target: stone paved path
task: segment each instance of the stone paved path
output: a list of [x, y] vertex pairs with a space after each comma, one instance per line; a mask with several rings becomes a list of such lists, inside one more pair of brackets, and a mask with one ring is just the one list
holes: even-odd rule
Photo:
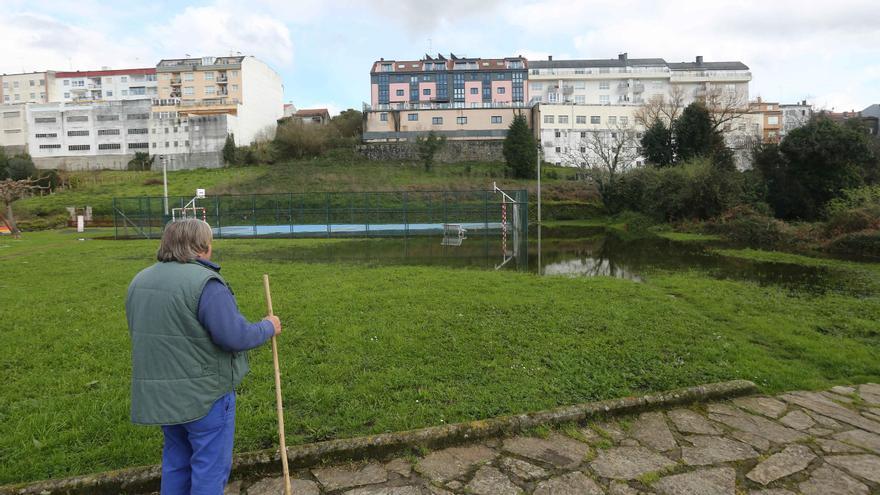
[[[880, 384], [868, 384], [850, 387], [836, 387], [824, 392], [793, 392], [774, 397], [747, 397], [721, 402], [618, 418], [614, 420], [473, 443], [414, 457], [297, 471], [293, 488], [295, 495], [442, 495], [457, 494], [502, 495], [530, 494], [539, 495], [805, 495], [880, 494]], [[254, 481], [233, 481], [225, 493], [243, 495], [282, 494], [280, 477]]]

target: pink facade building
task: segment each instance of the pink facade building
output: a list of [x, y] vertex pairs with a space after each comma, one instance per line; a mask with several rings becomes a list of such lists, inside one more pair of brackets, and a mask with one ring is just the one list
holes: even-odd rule
[[448, 58], [438, 53], [437, 57], [426, 56], [419, 61], [402, 61], [381, 59], [373, 64], [371, 72], [371, 110], [414, 108], [476, 108], [525, 107], [529, 101], [527, 80], [528, 74], [528, 62], [522, 56], [494, 59], [458, 57], [451, 53]]

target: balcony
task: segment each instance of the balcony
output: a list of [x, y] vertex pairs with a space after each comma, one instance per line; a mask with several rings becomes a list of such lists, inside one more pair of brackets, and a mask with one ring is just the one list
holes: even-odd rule
[[172, 77], [170, 80], [170, 84], [173, 85], [180, 85], [181, 83], [181, 78], [177, 77]]
[[226, 75], [218, 75], [216, 79], [216, 82], [219, 83], [224, 83], [224, 84], [228, 82], [228, 79]]
[[627, 82], [621, 82], [617, 85], [618, 89], [622, 89], [624, 90], [629, 88], [629, 83]]

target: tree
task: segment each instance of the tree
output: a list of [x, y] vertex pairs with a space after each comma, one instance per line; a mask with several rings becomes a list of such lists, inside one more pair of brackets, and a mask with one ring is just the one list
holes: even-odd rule
[[128, 163], [126, 168], [130, 171], [146, 171], [151, 170], [155, 159], [155, 155], [150, 155], [146, 152], [136, 152], [134, 157]]
[[12, 233], [15, 238], [20, 237], [20, 233], [15, 222], [12, 207], [12, 203], [16, 200], [24, 197], [32, 191], [41, 188], [37, 183], [37, 179], [28, 179], [16, 180], [8, 178], [0, 181], [0, 199], [6, 208], [6, 217], [4, 220], [0, 214], [0, 220], [3, 220]]
[[7, 178], [8, 158], [3, 149], [0, 145], [0, 180]]
[[343, 111], [338, 115], [331, 118], [330, 125], [336, 128], [339, 134], [343, 138], [360, 138], [363, 131], [363, 116], [362, 112], [352, 109], [348, 109]]
[[6, 172], [9, 178], [16, 180], [20, 180], [37, 177], [37, 170], [29, 154], [18, 154], [9, 159], [8, 159]]
[[748, 112], [748, 106], [745, 94], [734, 90], [728, 90], [715, 85], [714, 87], [706, 91], [699, 100], [707, 110], [712, 124], [712, 129], [717, 132], [722, 132], [724, 129], [724, 124], [730, 123], [738, 119], [743, 115]]
[[645, 128], [650, 128], [657, 120], [662, 121], [671, 128], [672, 125], [678, 117], [684, 107], [685, 95], [685, 91], [681, 86], [673, 85], [667, 95], [655, 95], [650, 98], [640, 107], [635, 111], [634, 116], [636, 123]]
[[537, 150], [537, 144], [524, 115], [518, 114], [514, 118], [508, 130], [503, 146], [503, 154], [507, 166], [512, 172], [514, 177], [521, 178], [533, 178], [536, 172]]
[[700, 156], [710, 156], [715, 140], [715, 133], [709, 112], [702, 103], [696, 102], [686, 107], [679, 118], [673, 124], [676, 160], [685, 161]]
[[672, 130], [666, 126], [662, 119], [657, 119], [646, 131], [641, 140], [642, 153], [647, 162], [659, 167], [663, 167], [671, 165], [674, 159]]
[[626, 125], [618, 124], [614, 127], [604, 130], [587, 132], [587, 137], [582, 139], [578, 150], [566, 153], [565, 158], [568, 163], [575, 165], [583, 171], [585, 176], [594, 181], [606, 207], [610, 207], [614, 197], [614, 191], [619, 175], [635, 167], [636, 161], [640, 154], [637, 132]]
[[446, 141], [446, 136], [438, 136], [433, 130], [428, 133], [427, 137], [417, 136], [416, 146], [418, 154], [425, 167], [425, 171], [431, 171], [433, 165], [434, 157], [437, 151], [445, 145]]
[[227, 165], [231, 165], [236, 163], [236, 147], [233, 133], [229, 133], [226, 138], [226, 140], [222, 152], [223, 160]]

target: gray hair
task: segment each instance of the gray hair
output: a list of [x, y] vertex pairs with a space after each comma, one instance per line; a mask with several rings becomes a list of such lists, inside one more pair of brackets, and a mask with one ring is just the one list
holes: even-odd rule
[[157, 254], [158, 261], [163, 262], [175, 261], [185, 263], [197, 258], [199, 253], [206, 253], [210, 246], [213, 234], [211, 227], [203, 220], [192, 218], [169, 222], [165, 228]]

